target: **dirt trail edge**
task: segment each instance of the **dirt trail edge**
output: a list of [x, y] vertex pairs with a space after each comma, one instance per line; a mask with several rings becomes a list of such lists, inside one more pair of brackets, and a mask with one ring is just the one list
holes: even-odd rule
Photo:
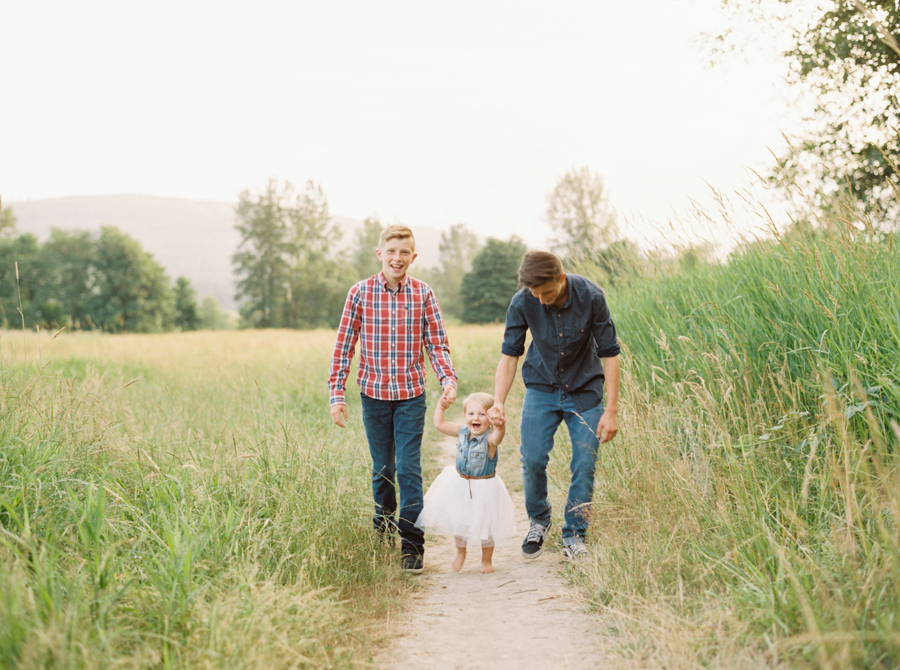
[[[471, 549], [459, 574], [449, 569], [456, 552], [452, 540], [434, 536], [427, 541], [425, 571], [414, 579], [421, 579], [424, 587], [391, 626], [391, 645], [376, 658], [376, 666], [383, 670], [415, 668], [419, 670], [471, 669], [512, 670], [595, 669], [604, 665], [601, 618], [586, 613], [583, 601], [564, 581], [562, 556], [557, 546], [551, 545], [537, 560], [527, 561], [521, 557], [519, 541], [496, 548], [493, 561], [495, 572], [487, 574], [480, 573], [480, 548]], [[528, 526], [523, 493], [511, 493], [517, 512], [517, 525], [523, 538]], [[449, 437], [442, 445], [442, 464], [453, 464], [455, 457], [455, 441]]]

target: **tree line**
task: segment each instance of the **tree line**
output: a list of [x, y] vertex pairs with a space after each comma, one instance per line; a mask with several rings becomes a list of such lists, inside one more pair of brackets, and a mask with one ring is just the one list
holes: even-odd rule
[[99, 232], [54, 230], [43, 244], [31, 233], [17, 234], [14, 214], [9, 208], [0, 210], [0, 327], [88, 330], [100, 330], [113, 333], [132, 332], [139, 333], [226, 327], [227, 318], [213, 298], [208, 297], [198, 304], [196, 293], [187, 278], [179, 277], [173, 284], [163, 269], [135, 239], [113, 227], [103, 227]]

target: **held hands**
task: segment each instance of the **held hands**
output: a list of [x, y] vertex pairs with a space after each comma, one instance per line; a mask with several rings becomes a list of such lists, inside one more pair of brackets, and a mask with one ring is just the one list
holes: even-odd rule
[[442, 395], [439, 401], [439, 404], [442, 410], [446, 410], [448, 408], [455, 402], [457, 395], [456, 387], [449, 384], [443, 387]]
[[331, 416], [334, 424], [340, 427], [345, 427], [345, 422], [348, 418], [347, 408], [346, 404], [336, 404], [331, 407]]
[[504, 406], [495, 402], [493, 406], [488, 411], [487, 415], [492, 425], [496, 428], [502, 428], [505, 424], [505, 415]]
[[601, 444], [612, 440], [616, 435], [618, 431], [618, 421], [616, 412], [611, 412], [607, 410], [602, 415], [598, 425], [596, 434], [599, 439]]

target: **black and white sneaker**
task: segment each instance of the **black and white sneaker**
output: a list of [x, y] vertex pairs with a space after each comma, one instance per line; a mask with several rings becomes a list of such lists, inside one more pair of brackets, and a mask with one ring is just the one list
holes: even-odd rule
[[585, 561], [589, 556], [589, 552], [582, 538], [578, 537], [572, 537], [570, 538], [563, 538], [563, 555], [566, 560], [571, 563], [577, 563]]
[[423, 572], [424, 566], [424, 560], [422, 554], [403, 554], [401, 558], [401, 571], [414, 574], [419, 574]]
[[541, 555], [543, 543], [548, 534], [550, 525], [544, 526], [532, 521], [528, 532], [522, 544], [522, 556], [526, 559], [536, 559]]

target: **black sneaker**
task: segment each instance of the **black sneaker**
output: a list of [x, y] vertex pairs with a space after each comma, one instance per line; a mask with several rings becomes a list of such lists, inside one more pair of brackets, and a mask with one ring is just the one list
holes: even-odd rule
[[527, 559], [535, 559], [541, 555], [543, 543], [549, 531], [550, 524], [544, 526], [532, 521], [530, 525], [530, 528], [522, 545], [522, 556]]
[[401, 558], [401, 570], [408, 573], [418, 574], [423, 572], [424, 566], [423, 556], [420, 554], [404, 554]]

